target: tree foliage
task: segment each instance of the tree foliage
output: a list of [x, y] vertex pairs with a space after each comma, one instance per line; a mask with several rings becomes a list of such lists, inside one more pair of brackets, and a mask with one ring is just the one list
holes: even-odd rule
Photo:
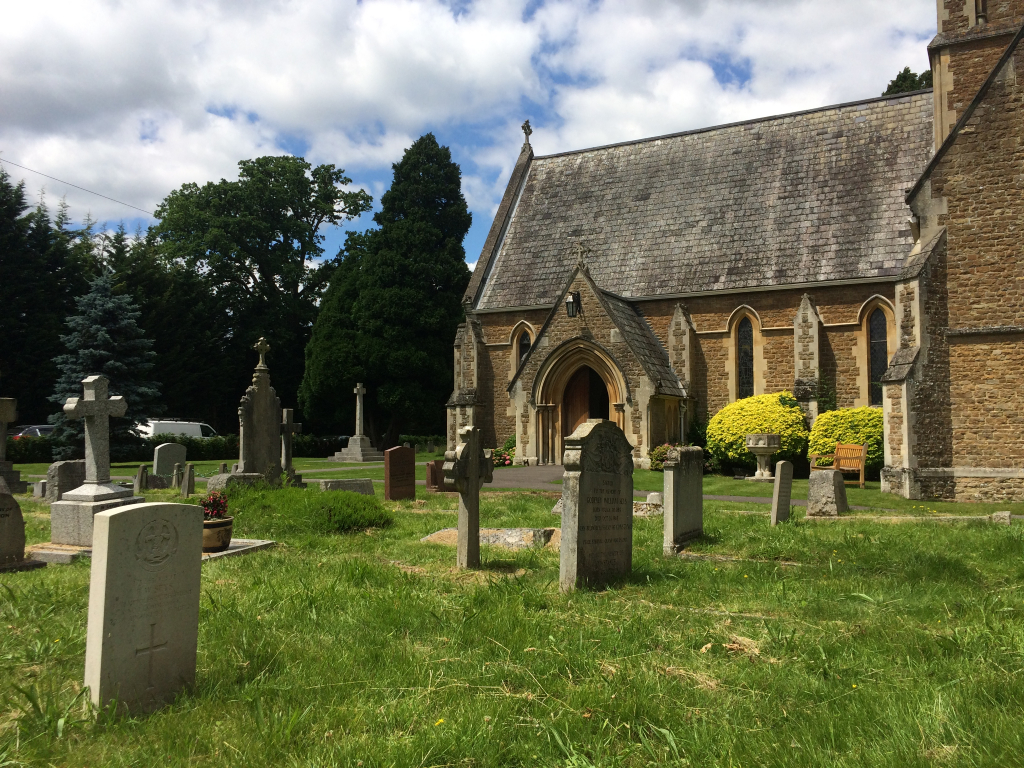
[[919, 74], [915, 74], [908, 66], [895, 77], [889, 84], [887, 88], [881, 95], [885, 96], [917, 91], [932, 88], [932, 70], [927, 70]]
[[307, 418], [321, 429], [349, 429], [353, 419], [353, 385], [361, 380], [368, 388], [366, 410], [369, 430], [385, 446], [394, 444], [401, 429], [427, 431], [444, 429], [444, 405], [453, 385], [452, 343], [463, 314], [461, 299], [470, 278], [462, 243], [472, 221], [461, 188], [461, 172], [447, 147], [440, 146], [432, 133], [417, 140], [393, 167], [393, 183], [381, 200], [382, 209], [373, 216], [379, 228], [348, 235], [306, 352], [306, 367], [299, 398]]
[[92, 375], [104, 375], [109, 381], [109, 394], [125, 396], [128, 407], [124, 417], [111, 420], [110, 434], [111, 454], [116, 458], [139, 440], [134, 428], [136, 423], [161, 413], [159, 385], [149, 378], [156, 356], [137, 323], [140, 313], [129, 297], [113, 295], [110, 276], [104, 275], [92, 280], [88, 292], [76, 301], [78, 314], [66, 318], [68, 333], [60, 338], [68, 352], [55, 358], [59, 374], [51, 401], [59, 409], [49, 419], [56, 427], [53, 438], [61, 447], [54, 453], [65, 459], [81, 455], [84, 426], [81, 420], [68, 420], [62, 409], [68, 397], [82, 397], [82, 379]]
[[[372, 200], [366, 192], [343, 189], [352, 181], [331, 164], [312, 167], [300, 157], [270, 156], [239, 162], [239, 180], [212, 182], [200, 186], [192, 182], [171, 193], [157, 209], [158, 224], [153, 228], [166, 272], [176, 264], [202, 276], [203, 287], [213, 299], [207, 303], [208, 322], [218, 338], [203, 340], [216, 355], [216, 373], [226, 379], [237, 403], [251, 375], [251, 346], [264, 335], [271, 343], [272, 379], [284, 403], [294, 402], [303, 371], [303, 356], [321, 297], [333, 270], [333, 262], [321, 263], [323, 236], [322, 227], [355, 217], [369, 209]], [[146, 269], [145, 257], [135, 266]]]

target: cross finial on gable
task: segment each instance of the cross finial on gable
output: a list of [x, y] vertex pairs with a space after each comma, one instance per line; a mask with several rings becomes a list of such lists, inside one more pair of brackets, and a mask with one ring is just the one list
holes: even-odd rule
[[586, 257], [591, 254], [591, 250], [581, 241], [576, 242], [574, 249], [577, 261], [577, 267], [582, 271], [589, 273], [589, 269], [586, 263]]
[[260, 357], [258, 367], [261, 368], [266, 369], [265, 355], [271, 347], [264, 337], [261, 337], [253, 348], [258, 352]]
[[530, 135], [532, 135], [533, 131], [531, 127], [529, 119], [526, 119], [521, 127], [524, 133], [525, 137], [525, 144], [528, 145], [530, 144]]

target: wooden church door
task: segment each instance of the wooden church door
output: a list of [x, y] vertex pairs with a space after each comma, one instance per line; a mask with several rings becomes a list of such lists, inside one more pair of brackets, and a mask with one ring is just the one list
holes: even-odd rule
[[590, 408], [590, 377], [591, 369], [584, 365], [572, 376], [565, 388], [562, 407], [563, 419], [563, 437], [567, 437], [589, 418]]

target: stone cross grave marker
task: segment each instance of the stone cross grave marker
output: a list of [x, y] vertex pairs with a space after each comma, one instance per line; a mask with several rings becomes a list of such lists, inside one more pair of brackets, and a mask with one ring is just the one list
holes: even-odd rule
[[777, 462], [776, 467], [771, 514], [771, 525], [774, 526], [789, 520], [792, 494], [793, 466], [791, 462], [785, 460]]
[[565, 440], [560, 555], [560, 588], [564, 592], [585, 586], [600, 586], [630, 573], [632, 568], [633, 478], [632, 447], [622, 431], [612, 421], [591, 418]]
[[92, 702], [101, 708], [114, 701], [129, 713], [150, 712], [173, 700], [178, 692], [195, 682], [200, 594], [203, 514], [200, 506], [164, 503], [132, 504], [96, 515], [90, 583], [85, 670], [85, 680]]
[[385, 500], [415, 499], [415, 454], [411, 449], [403, 447], [395, 447], [384, 452], [385, 468]]
[[364, 434], [364, 396], [367, 391], [361, 382], [357, 384], [353, 391], [356, 396], [356, 410], [355, 433], [349, 440], [345, 448], [334, 455], [331, 459], [332, 461], [355, 462], [382, 461], [384, 457], [382, 452], [373, 450], [369, 437]]
[[51, 504], [51, 543], [84, 546], [92, 545], [93, 515], [111, 508], [140, 502], [145, 500], [134, 496], [132, 490], [123, 488], [110, 482], [109, 418], [123, 416], [128, 404], [122, 396], [108, 397], [108, 380], [102, 376], [90, 376], [83, 380], [84, 398], [70, 397], [64, 407], [65, 414], [72, 419], [82, 418], [85, 422], [85, 479], [82, 486], [62, 494], [62, 499]]
[[458, 492], [460, 497], [458, 516], [457, 551], [457, 568], [480, 568], [479, 494], [482, 485], [493, 480], [493, 460], [490, 450], [483, 450], [480, 445], [480, 430], [475, 427], [464, 427], [458, 432], [459, 443], [454, 451], [446, 452], [446, 460], [443, 466], [445, 490]]
[[302, 433], [302, 424], [294, 422], [294, 409], [286, 408], [282, 410], [281, 438], [282, 437], [281, 465], [283, 471], [290, 476], [294, 474], [292, 463], [293, 451], [293, 435]]
[[239, 441], [239, 474], [259, 475], [268, 482], [276, 484], [280, 482], [281, 470], [281, 435], [282, 411], [280, 400], [270, 383], [269, 371], [265, 362], [265, 355], [269, 350], [269, 344], [261, 337], [255, 347], [261, 357], [253, 375], [253, 382], [242, 398], [238, 410], [240, 426]]
[[175, 464], [185, 464], [187, 451], [184, 445], [173, 443], [164, 443], [159, 445], [154, 449], [153, 472], [154, 475], [169, 477], [173, 476]]
[[17, 406], [17, 400], [10, 398], [0, 398], [0, 462], [6, 461], [6, 446], [8, 427], [8, 423], [15, 422], [18, 417], [16, 406]]
[[684, 543], [703, 534], [703, 450], [698, 447], [684, 447], [670, 449], [664, 463], [664, 489], [663, 493], [664, 521], [663, 551], [666, 556], [673, 556]]

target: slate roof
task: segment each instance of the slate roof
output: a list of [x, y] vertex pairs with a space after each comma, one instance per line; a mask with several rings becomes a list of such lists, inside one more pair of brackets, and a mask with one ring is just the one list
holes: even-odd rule
[[640, 313], [635, 304], [625, 301], [607, 292], [602, 292], [611, 319], [622, 332], [624, 341], [637, 357], [655, 387], [658, 394], [686, 397], [686, 393], [672, 367], [666, 351], [645, 319]]
[[599, 287], [629, 299], [845, 279], [896, 277], [913, 244], [904, 197], [929, 161], [932, 142], [932, 93], [927, 91], [551, 156], [522, 155], [480, 260], [467, 296], [479, 310], [551, 305], [576, 261], [574, 245], [581, 241], [589, 250], [586, 260]]

